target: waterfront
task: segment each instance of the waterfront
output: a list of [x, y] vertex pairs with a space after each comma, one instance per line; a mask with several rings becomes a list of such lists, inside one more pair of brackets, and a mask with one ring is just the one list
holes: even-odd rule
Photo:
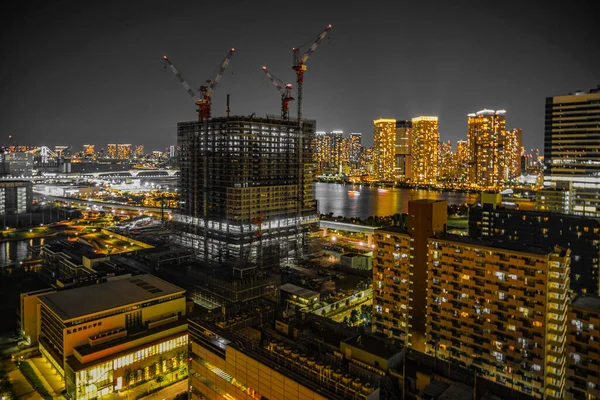
[[388, 216], [397, 213], [408, 213], [408, 201], [418, 199], [448, 200], [448, 204], [476, 203], [479, 197], [478, 193], [447, 192], [409, 189], [405, 188], [391, 188], [381, 189], [364, 185], [350, 185], [316, 182], [314, 186], [315, 198], [318, 202], [319, 213], [326, 214], [333, 213], [333, 216], [353, 217], [366, 218], [370, 216]]
[[45, 238], [33, 238], [35, 239], [13, 240], [0, 242], [0, 268], [3, 268], [11, 264], [17, 263], [28, 257], [28, 246], [43, 245], [47, 239]]

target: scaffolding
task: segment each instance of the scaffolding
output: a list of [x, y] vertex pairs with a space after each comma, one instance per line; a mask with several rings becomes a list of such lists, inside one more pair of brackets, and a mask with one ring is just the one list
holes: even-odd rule
[[177, 230], [176, 240], [183, 246], [193, 249], [199, 261], [205, 265], [218, 265], [231, 267], [253, 265], [263, 269], [277, 268], [284, 260], [301, 256], [309, 226], [319, 220], [312, 189], [312, 156], [310, 144], [316, 125], [316, 121], [304, 120], [301, 133], [297, 121], [271, 117], [259, 118], [252, 116], [232, 116], [178, 123], [178, 144], [180, 148], [180, 169], [181, 211], [174, 219]]

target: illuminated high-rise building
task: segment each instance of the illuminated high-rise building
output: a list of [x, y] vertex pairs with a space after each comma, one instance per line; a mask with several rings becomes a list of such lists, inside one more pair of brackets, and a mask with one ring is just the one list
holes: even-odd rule
[[419, 184], [436, 184], [438, 176], [438, 150], [439, 136], [438, 117], [434, 116], [420, 116], [412, 119], [412, 133], [410, 146], [412, 157], [412, 182]]
[[107, 147], [107, 157], [111, 159], [117, 159], [118, 157], [118, 153], [117, 144], [108, 144]]
[[140, 144], [139, 144], [135, 146], [134, 155], [136, 157], [140, 157], [144, 156], [144, 146]]
[[457, 143], [456, 159], [457, 169], [457, 178], [462, 182], [466, 182], [468, 175], [468, 162], [469, 158], [468, 151], [468, 142], [465, 140], [458, 140]]
[[565, 355], [570, 264], [570, 251], [559, 247], [537, 247], [528, 243], [492, 241], [447, 234], [447, 201], [417, 200], [409, 202], [407, 228], [395, 226], [378, 229], [375, 233], [376, 245], [373, 263], [373, 330], [399, 343], [475, 370], [478, 375], [541, 399], [563, 399], [567, 373]]
[[563, 399], [566, 374], [565, 350], [567, 333], [567, 304], [569, 296], [570, 251], [558, 247], [550, 248], [535, 247], [527, 244], [482, 240], [449, 235], [429, 238], [428, 244], [426, 341], [428, 353], [471, 367], [486, 378], [519, 390], [539, 399]]
[[412, 175], [412, 160], [410, 142], [412, 131], [412, 122], [407, 120], [397, 120], [396, 125], [395, 152], [395, 176], [400, 179], [410, 179]]
[[349, 137], [349, 151], [350, 163], [352, 168], [356, 168], [360, 165], [362, 149], [362, 133], [351, 133]]
[[455, 163], [454, 154], [450, 141], [446, 142], [440, 142], [438, 148], [438, 179], [447, 181], [456, 179], [456, 167]]
[[331, 161], [332, 165], [331, 165], [333, 173], [341, 173], [342, 166], [344, 157], [346, 157], [345, 150], [347, 150], [347, 141], [344, 140], [343, 131], [339, 130], [335, 130], [330, 133], [331, 139]]
[[83, 152], [84, 156], [88, 157], [92, 157], [95, 156], [95, 147], [94, 145], [86, 144], [87, 145], [83, 145]]
[[483, 189], [495, 190], [501, 188], [506, 179], [506, 160], [504, 146], [506, 130], [505, 110], [492, 110], [484, 109], [474, 113], [468, 114], [468, 133], [467, 137], [469, 153], [469, 182], [472, 187]]
[[313, 137], [312, 141], [313, 155], [313, 160], [316, 165], [316, 173], [318, 175], [331, 172], [332, 158], [332, 137], [327, 132], [321, 131], [317, 131]]
[[382, 119], [374, 120], [374, 139], [373, 150], [374, 172], [380, 181], [390, 181], [394, 179], [395, 167], [395, 150], [396, 128], [396, 119]]
[[[575, 92], [567, 95], [548, 97], [546, 103], [544, 162], [546, 168], [544, 182], [546, 188], [569, 193], [568, 201], [559, 207], [560, 211], [573, 214], [600, 217], [600, 86], [587, 92]], [[539, 197], [546, 197], [545, 193], [539, 191]]]
[[118, 144], [117, 147], [117, 158], [121, 160], [127, 160], [132, 158], [132, 148], [131, 144]]

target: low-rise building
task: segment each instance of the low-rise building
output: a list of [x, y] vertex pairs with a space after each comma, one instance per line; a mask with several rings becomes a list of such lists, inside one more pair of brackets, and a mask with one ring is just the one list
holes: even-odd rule
[[187, 330], [185, 290], [151, 275], [140, 275], [88, 286], [26, 296], [27, 305], [23, 306], [24, 313], [22, 330], [33, 333], [31, 343], [38, 343], [41, 352], [65, 380], [67, 393], [74, 399], [102, 398], [136, 383], [151, 379], [169, 372], [186, 373], [187, 363]]

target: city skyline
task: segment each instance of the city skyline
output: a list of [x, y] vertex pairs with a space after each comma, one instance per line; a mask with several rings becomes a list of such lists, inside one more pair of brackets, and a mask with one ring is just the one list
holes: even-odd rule
[[[366, 9], [353, 2], [342, 8], [322, 4], [309, 22], [298, 16], [294, 8], [253, 6], [239, 1], [226, 11], [215, 4], [198, 6], [184, 1], [175, 6], [149, 1], [142, 10], [132, 4], [82, 5], [67, 1], [25, 10], [18, 7], [4, 16], [2, 42], [4, 46], [0, 102], [5, 112], [0, 128], [5, 136], [14, 135], [18, 143], [47, 145], [65, 143], [77, 147], [90, 142], [89, 137], [102, 137], [105, 142], [143, 143], [147, 148], [163, 148], [176, 141], [176, 121], [195, 120], [194, 105], [168, 71], [163, 70], [163, 54], [170, 57], [194, 88], [208, 77], [231, 46], [237, 51], [214, 96], [214, 116], [225, 115], [225, 95], [231, 94], [231, 114], [279, 114], [280, 98], [260, 68], [264, 65], [285, 81], [295, 84], [291, 47], [311, 40], [330, 22], [334, 28], [307, 64], [304, 117], [317, 120], [317, 130], [341, 129], [345, 132], [363, 132], [365, 146], [372, 145], [372, 120], [380, 118], [409, 119], [419, 115], [439, 116], [441, 139], [454, 141], [465, 138], [469, 111], [485, 108], [507, 110], [509, 127], [523, 128], [523, 145], [542, 150], [545, 97], [593, 88], [600, 82], [599, 55], [588, 50], [598, 46], [589, 2], [566, 10], [549, 5], [542, 8], [516, 3], [504, 3], [503, 12], [493, 5], [441, 4], [426, 8], [422, 5], [379, 2]], [[39, 93], [49, 99], [37, 108], [25, 101]], [[489, 45], [498, 49], [494, 57], [475, 57]], [[317, 10], [316, 4], [308, 2], [303, 9]], [[295, 114], [296, 102], [290, 103], [291, 115]], [[208, 15], [199, 26], [198, 15]], [[399, 13], [408, 17], [397, 20]]]

